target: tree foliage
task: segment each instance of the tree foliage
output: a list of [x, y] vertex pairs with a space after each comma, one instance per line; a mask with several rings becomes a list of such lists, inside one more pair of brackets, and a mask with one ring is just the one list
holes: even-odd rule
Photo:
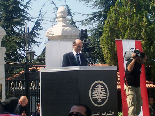
[[88, 17], [84, 20], [82, 22], [83, 25], [93, 25], [93, 28], [91, 28], [88, 30], [90, 45], [91, 48], [95, 48], [94, 52], [93, 53], [92, 51], [90, 56], [93, 62], [96, 63], [105, 63], [105, 61], [103, 57], [103, 52], [99, 49], [101, 49], [100, 44], [100, 39], [98, 39], [102, 36], [103, 32], [103, 26], [105, 22], [105, 21], [107, 18], [107, 14], [110, 9], [110, 7], [115, 5], [115, 2], [118, 0], [78, 0], [80, 1], [84, 1], [87, 6], [93, 8], [94, 10], [95, 11], [90, 14], [83, 14], [87, 16]]
[[105, 60], [110, 64], [117, 65], [117, 55], [116, 50], [115, 39], [128, 39], [141, 40], [142, 42], [143, 51], [147, 54], [148, 59], [147, 60], [147, 64], [145, 64], [149, 67], [150, 65], [152, 68], [150, 73], [153, 77], [155, 74], [155, 60], [154, 62], [155, 54], [155, 38], [155, 27], [154, 12], [155, 7], [154, 0], [138, 0], [134, 1], [130, 0], [124, 0], [120, 1], [118, 0], [115, 5], [116, 6], [111, 7], [110, 11], [108, 13], [108, 17], [105, 23], [103, 30], [103, 34], [101, 38], [101, 43], [103, 50]]
[[65, 7], [66, 5], [67, 12], [67, 16], [70, 16], [69, 24], [72, 25], [77, 28], [76, 23], [73, 18], [73, 15], [71, 14], [73, 14], [69, 6], [66, 4]]
[[103, 56], [103, 52], [101, 47], [100, 44], [100, 36], [102, 35], [102, 31], [99, 31], [98, 28], [94, 28], [90, 33], [91, 33], [91, 36], [89, 36], [89, 42], [90, 40], [89, 47], [89, 51], [90, 55], [89, 55], [91, 60], [94, 64], [97, 63], [105, 63]]
[[[94, 10], [95, 11], [91, 14], [84, 14], [88, 16], [87, 17], [85, 20], [84, 19], [82, 23], [87, 25], [88, 24], [97, 23], [96, 27], [98, 25], [103, 25], [105, 20], [107, 19], [107, 14], [110, 9], [111, 6], [115, 6], [114, 5], [116, 1], [117, 0], [78, 0], [80, 1], [84, 1], [87, 6], [93, 8]], [[89, 2], [89, 6], [88, 4]]]
[[2, 42], [2, 46], [6, 48], [6, 61], [9, 62], [19, 62], [23, 61], [24, 57], [25, 57], [23, 53], [26, 51], [25, 47], [27, 43], [27, 46], [28, 50], [31, 49], [32, 45], [37, 44], [39, 43], [34, 39], [37, 38], [39, 34], [38, 31], [42, 29], [41, 25], [42, 17], [41, 12], [36, 20], [32, 29], [30, 32], [25, 34], [25, 33], [24, 29], [22, 29], [25, 25], [26, 22], [31, 21], [31, 17], [28, 12], [27, 12], [30, 7], [31, 0], [29, 0], [26, 2], [21, 1], [17, 0], [0, 0], [0, 26], [6, 31], [6, 35], [3, 39]]

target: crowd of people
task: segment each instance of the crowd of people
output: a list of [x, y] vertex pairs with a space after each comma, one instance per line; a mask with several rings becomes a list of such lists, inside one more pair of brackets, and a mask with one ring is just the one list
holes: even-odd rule
[[[147, 56], [143, 53], [138, 50], [135, 50], [131, 57], [126, 64], [125, 79], [125, 90], [127, 97], [128, 112], [128, 116], [132, 116], [139, 115], [140, 111], [141, 111], [142, 101], [141, 95], [140, 82], [141, 66], [146, 62]], [[24, 116], [30, 116], [30, 112], [27, 107], [28, 100], [26, 96], [22, 96], [19, 100], [15, 97], [10, 98], [0, 103], [0, 113], [9, 113]], [[76, 39], [73, 43], [73, 50], [70, 52], [63, 55], [62, 67], [71, 66], [90, 66], [87, 61], [83, 54], [81, 52], [83, 45], [82, 41], [80, 39]], [[76, 104], [72, 106], [68, 115], [69, 116], [91, 116], [91, 111], [89, 107], [83, 104]], [[153, 98], [149, 97], [149, 104], [150, 116], [155, 116], [153, 104]], [[40, 116], [40, 104], [37, 104], [37, 110], [36, 112], [31, 115], [33, 116]]]
[[[12, 98], [7, 99], [4, 101], [0, 102], [0, 115], [1, 116], [1, 114], [14, 114], [16, 116], [40, 116], [40, 103], [37, 104], [37, 111], [35, 112], [31, 115], [29, 111], [27, 106], [28, 100], [26, 96], [22, 96], [19, 100], [15, 97], [10, 97]], [[74, 104], [71, 108], [68, 114], [68, 116], [92, 116], [92, 112], [90, 108], [87, 105], [78, 103], [79, 104]], [[149, 97], [149, 106], [150, 116], [154, 116], [155, 115], [154, 106], [154, 102], [153, 97]], [[130, 114], [129, 116], [131, 116]]]
[[[141, 96], [140, 79], [141, 69], [142, 65], [146, 62], [147, 56], [146, 57], [145, 53], [141, 52], [137, 49], [136, 48], [131, 56], [131, 57], [126, 64], [125, 79], [124, 77], [125, 82], [125, 86], [124, 86], [127, 97], [128, 113], [129, 116], [132, 116], [139, 115], [140, 111], [141, 113], [142, 100]], [[62, 65], [63, 67], [68, 66], [87, 66], [89, 65], [86, 59], [82, 53], [81, 52], [83, 45], [82, 41], [80, 39], [76, 39], [73, 43], [73, 50], [70, 52], [63, 55], [63, 60]]]
[[[7, 99], [4, 101], [0, 102], [0, 116], [2, 115], [5, 116], [7, 114], [11, 114], [17, 116], [40, 116], [40, 103], [37, 104], [37, 111], [35, 112], [31, 115], [27, 105], [28, 104], [28, 100], [26, 96], [21, 96], [19, 100], [17, 99], [19, 98], [13, 97], [12, 97], [8, 99]], [[87, 105], [83, 104], [76, 104], [72, 106], [69, 112], [68, 116], [91, 116], [91, 110]]]

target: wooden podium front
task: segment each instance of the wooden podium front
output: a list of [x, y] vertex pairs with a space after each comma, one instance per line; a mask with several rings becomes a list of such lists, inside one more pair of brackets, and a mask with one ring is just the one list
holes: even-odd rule
[[99, 67], [93, 66], [83, 66], [81, 67], [63, 67], [59, 68], [43, 69], [40, 72], [41, 92], [41, 116], [67, 116], [70, 110], [71, 106], [72, 106], [77, 103], [80, 103], [85, 104], [90, 107], [91, 110], [94, 115], [103, 116], [111, 115], [112, 116], [117, 116], [117, 106], [118, 108], [117, 101], [117, 78], [116, 73], [117, 67], [113, 66], [104, 66], [106, 67], [98, 66]]

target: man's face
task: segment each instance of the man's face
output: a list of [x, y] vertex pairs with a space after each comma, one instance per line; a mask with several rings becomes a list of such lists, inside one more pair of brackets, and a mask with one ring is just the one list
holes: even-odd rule
[[146, 61], [147, 58], [146, 55], [144, 59], [143, 57], [141, 62], [143, 65]]
[[25, 106], [26, 106], [28, 101], [20, 101], [20, 105], [24, 107]]
[[[86, 113], [86, 108], [82, 106], [73, 106], [70, 111], [70, 115], [68, 116], [86, 116], [85, 111]], [[75, 115], [78, 114], [80, 115]]]
[[149, 105], [153, 106], [154, 101], [153, 98], [149, 98]]
[[146, 62], [147, 58], [147, 56], [144, 57], [146, 58], [138, 58], [138, 62], [141, 64], [144, 64]]
[[73, 48], [76, 53], [80, 53], [82, 49], [83, 45], [81, 41], [77, 42], [75, 43], [77, 44], [73, 44]]
[[37, 104], [37, 108], [39, 114], [40, 112], [40, 104]]

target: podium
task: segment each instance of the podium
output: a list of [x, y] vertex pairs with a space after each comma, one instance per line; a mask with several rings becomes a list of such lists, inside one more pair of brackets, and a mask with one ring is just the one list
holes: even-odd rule
[[117, 102], [117, 67], [115, 66], [83, 66], [79, 67], [66, 67], [42, 69], [40, 72], [40, 79], [41, 87], [40, 91], [41, 111], [41, 116], [67, 116], [70, 110], [71, 106], [72, 106], [77, 103], [79, 103], [86, 104], [92, 111], [93, 115], [98, 116], [105, 116], [109, 115], [113, 116], [117, 116], [117, 111], [118, 107]]

